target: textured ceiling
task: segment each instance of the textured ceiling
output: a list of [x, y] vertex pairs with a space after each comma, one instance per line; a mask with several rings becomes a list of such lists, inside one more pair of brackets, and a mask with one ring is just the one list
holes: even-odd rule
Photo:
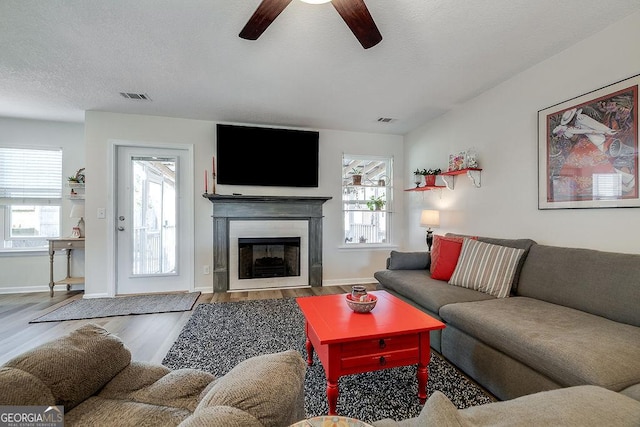
[[[258, 5], [260, 0], [1, 0], [0, 5], [0, 116], [82, 122], [85, 109], [257, 124], [403, 134], [505, 80], [640, 9], [640, 0], [365, 0], [384, 38], [379, 45], [364, 51], [331, 4], [311, 5], [294, 0], [257, 41], [241, 40], [237, 35]], [[119, 92], [147, 93], [152, 102], [126, 100]], [[394, 118], [392, 123], [377, 123], [379, 117]]]

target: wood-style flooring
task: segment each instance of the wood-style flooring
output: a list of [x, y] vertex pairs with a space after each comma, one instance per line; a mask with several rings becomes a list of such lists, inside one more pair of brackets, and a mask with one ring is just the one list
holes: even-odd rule
[[[36, 346], [64, 335], [84, 324], [95, 323], [121, 338], [125, 344], [131, 351], [133, 360], [160, 363], [174, 342], [193, 311], [182, 312], [110, 317], [83, 320], [29, 324], [28, 322], [73, 300], [82, 298], [83, 293], [78, 291], [56, 291], [54, 296], [50, 297], [48, 292], [42, 293], [8, 294], [0, 295], [0, 366], [14, 357]], [[350, 292], [351, 286], [326, 286], [309, 288], [202, 294], [195, 304], [206, 303], [307, 296], [333, 294]], [[367, 290], [375, 290], [375, 284], [367, 284]]]

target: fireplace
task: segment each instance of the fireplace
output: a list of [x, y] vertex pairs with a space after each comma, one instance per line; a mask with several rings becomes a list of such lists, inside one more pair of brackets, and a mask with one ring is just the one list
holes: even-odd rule
[[238, 239], [239, 257], [238, 270], [239, 280], [258, 278], [287, 277], [294, 276], [300, 276], [300, 237], [272, 237], [270, 238], [242, 238]]
[[233, 219], [228, 222], [229, 260], [229, 290], [244, 290], [278, 288], [309, 286], [309, 232], [308, 221], [300, 220], [287, 220]]
[[[203, 194], [213, 205], [213, 288], [214, 292], [282, 287], [322, 286], [322, 246], [323, 220], [322, 205], [332, 197], [302, 196], [256, 196]], [[299, 253], [300, 268], [297, 276], [282, 276], [239, 279], [239, 238], [277, 238], [300, 238]]]

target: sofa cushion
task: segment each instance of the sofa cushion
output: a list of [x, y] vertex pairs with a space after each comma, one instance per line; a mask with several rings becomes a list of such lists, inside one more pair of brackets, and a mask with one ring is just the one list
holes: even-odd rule
[[476, 302], [450, 304], [441, 308], [440, 315], [450, 325], [493, 348], [529, 366], [559, 384], [565, 386], [592, 384], [618, 391], [640, 382], [640, 328], [616, 322], [577, 310], [525, 297], [514, 297]]
[[435, 255], [430, 268], [432, 278], [434, 279], [448, 281], [456, 267], [462, 247], [462, 243], [463, 239], [453, 239], [442, 237], [438, 239], [438, 254], [436, 258]]
[[574, 308], [635, 326], [640, 326], [640, 310], [637, 305], [640, 300], [640, 255], [605, 252], [593, 250], [539, 245], [534, 245], [530, 251], [522, 271], [518, 294]]
[[387, 267], [389, 270], [394, 270], [420, 269], [424, 270], [430, 268], [430, 256], [429, 252], [407, 252], [391, 251]]
[[232, 370], [216, 381], [203, 398], [194, 412], [195, 417], [205, 408], [215, 406], [230, 406], [246, 412], [258, 420], [265, 426], [278, 426], [289, 425], [305, 417], [304, 410], [297, 412], [298, 408], [304, 408], [304, 384], [306, 368], [306, 364], [299, 352], [292, 350], [282, 352], [257, 356], [245, 360], [236, 365]]
[[586, 385], [541, 392], [503, 402], [499, 402], [471, 407], [458, 411], [457, 415], [462, 425], [475, 426], [626, 426], [637, 426], [640, 419], [640, 403], [618, 393], [599, 387]]
[[445, 282], [431, 278], [429, 272], [425, 270], [385, 270], [374, 273], [374, 277], [378, 280], [383, 289], [388, 289], [410, 300], [429, 311], [437, 314], [442, 306], [453, 303], [493, 299], [494, 297], [484, 293], [456, 286], [452, 286]]
[[175, 426], [179, 424], [191, 414], [187, 409], [161, 406], [119, 399], [111, 399], [98, 396], [92, 396], [71, 410], [67, 412], [65, 407], [65, 425], [74, 426], [109, 427], [115, 426], [122, 427], [163, 426]]
[[14, 368], [4, 367], [0, 369], [0, 405], [5, 406], [52, 406], [56, 404], [55, 398], [48, 387], [37, 377], [27, 372]]
[[88, 324], [79, 328], [62, 338], [41, 345], [16, 357], [5, 364], [6, 367], [16, 368], [32, 374], [48, 387], [55, 398], [58, 405], [64, 405], [67, 411], [94, 394], [130, 363], [131, 355], [119, 338], [100, 327], [94, 324]]
[[178, 427], [210, 427], [214, 426], [235, 427], [264, 427], [262, 423], [248, 413], [237, 408], [226, 406], [215, 406], [204, 408], [186, 419]]
[[170, 370], [163, 366], [140, 362], [133, 362], [122, 371], [100, 391], [99, 396], [112, 399], [121, 399], [161, 406], [180, 408], [193, 412], [199, 403], [203, 390], [215, 380], [215, 376], [207, 372], [194, 369], [184, 369]]
[[519, 260], [525, 250], [495, 245], [469, 239], [464, 239], [458, 263], [449, 281], [450, 284], [480, 291], [499, 298], [508, 297]]

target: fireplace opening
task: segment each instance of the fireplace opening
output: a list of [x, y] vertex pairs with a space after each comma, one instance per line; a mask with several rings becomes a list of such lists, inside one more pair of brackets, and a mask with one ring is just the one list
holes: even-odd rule
[[238, 244], [239, 252], [238, 263], [239, 279], [250, 279], [279, 277], [300, 276], [300, 237], [270, 237], [266, 238], [238, 238]]

